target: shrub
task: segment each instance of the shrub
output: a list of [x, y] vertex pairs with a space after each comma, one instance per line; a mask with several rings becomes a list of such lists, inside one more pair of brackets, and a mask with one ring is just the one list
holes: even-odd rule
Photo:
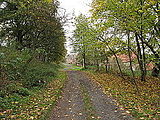
[[19, 87], [20, 86], [18, 86], [14, 83], [10, 83], [10, 84], [6, 86], [6, 91], [9, 93], [16, 93]]
[[59, 67], [53, 64], [45, 63], [44, 63], [37, 61], [33, 61], [27, 68], [27, 69], [23, 75], [24, 79], [23, 81], [23, 85], [28, 88], [39, 86], [42, 87], [46, 85], [50, 80], [49, 78], [51, 78], [55, 77], [58, 70], [57, 68]]
[[22, 74], [23, 70], [24, 68], [25, 70], [24, 65], [26, 62], [31, 56], [24, 51], [20, 53], [19, 51], [8, 49], [4, 47], [2, 48], [0, 48], [1, 52], [0, 55], [1, 73], [2, 74], [1, 79], [4, 81], [18, 81], [22, 80]]
[[18, 88], [17, 92], [18, 94], [23, 96], [27, 96], [31, 95], [31, 92], [26, 88], [21, 87], [19, 88]]
[[6, 86], [5, 90], [1, 90], [1, 93], [3, 97], [5, 93], [7, 96], [7, 94], [11, 94], [16, 93], [23, 96], [29, 96], [31, 94], [29, 90], [28, 89], [21, 86], [19, 86], [15, 83], [10, 83], [10, 84]]
[[2, 90], [0, 90], [0, 98], [1, 98], [5, 97], [6, 93], [6, 91]]

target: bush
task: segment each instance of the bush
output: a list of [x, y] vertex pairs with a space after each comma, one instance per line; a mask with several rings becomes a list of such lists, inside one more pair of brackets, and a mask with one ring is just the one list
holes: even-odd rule
[[[23, 81], [23, 85], [28, 88], [30, 88], [38, 86], [42, 87], [46, 85], [54, 76], [55, 77], [58, 70], [58, 66], [54, 64], [44, 63], [37, 61], [33, 61], [27, 68], [27, 69], [23, 75], [24, 79]], [[51, 79], [49, 79], [50, 77]]]
[[9, 93], [16, 93], [19, 88], [19, 86], [18, 86], [14, 83], [10, 83], [10, 84], [6, 86], [6, 91]]
[[1, 75], [1, 80], [6, 81], [18, 81], [22, 80], [22, 73], [24, 68], [25, 70], [24, 66], [26, 62], [31, 56], [25, 51], [21, 52], [14, 50], [13, 50], [3, 47], [4, 48], [0, 48], [0, 57], [1, 71], [2, 77]]
[[21, 87], [19, 88], [18, 88], [17, 92], [18, 94], [23, 96], [27, 96], [31, 95], [31, 92], [26, 88]]
[[2, 98], [6, 96], [6, 91], [2, 90], [0, 90], [0, 98]]
[[[56, 76], [58, 69], [60, 66], [56, 64], [52, 63], [46, 63], [36, 60], [36, 56], [29, 52], [24, 50], [20, 51], [3, 47], [3, 49], [1, 46], [0, 51], [0, 62], [1, 66], [0, 71], [1, 72], [0, 79], [0, 111], [4, 112], [8, 110], [13, 110], [17, 114], [17, 110], [21, 110], [22, 109], [18, 106], [22, 106], [24, 104], [30, 106], [30, 102], [29, 98], [33, 95], [43, 87], [47, 85], [48, 81], [49, 82]], [[2, 115], [0, 115], [0, 119], [2, 118], [6, 118], [6, 114], [7, 115], [11, 113], [5, 113]], [[37, 88], [39, 89], [34, 89]]]
[[1, 90], [1, 93], [3, 97], [5, 93], [6, 95], [9, 94], [7, 95], [11, 94], [16, 93], [19, 95], [25, 96], [29, 96], [31, 94], [29, 90], [28, 89], [21, 86], [18, 86], [18, 85], [14, 83], [9, 83], [11, 84], [7, 85], [4, 91]]
[[[35, 59], [31, 59], [33, 60], [28, 63], [28, 59], [29, 60], [35, 55], [30, 55], [32, 54], [28, 51], [27, 50], [19, 51], [16, 50], [3, 47], [4, 48], [0, 48], [1, 52], [0, 56], [1, 62], [0, 60], [2, 75], [2, 82], [0, 80], [0, 84], [1, 83], [3, 83], [2, 88], [6, 85], [11, 83], [16, 81], [22, 83], [24, 87], [29, 88], [36, 86], [45, 86], [49, 81], [48, 77], [54, 77], [59, 67], [59, 65], [55, 64], [41, 62]], [[11, 84], [11, 88], [13, 88], [14, 89], [8, 91], [11, 93], [14, 92], [14, 91], [16, 88], [17, 87], [12, 84]], [[3, 82], [4, 81], [6, 82]], [[4, 84], [5, 83], [7, 84]]]

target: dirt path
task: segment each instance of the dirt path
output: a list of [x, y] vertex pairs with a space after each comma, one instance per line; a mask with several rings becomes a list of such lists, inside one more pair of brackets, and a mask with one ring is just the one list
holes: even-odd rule
[[[114, 103], [112, 99], [108, 97], [104, 94], [99, 86], [95, 83], [94, 83], [90, 80], [87, 77], [83, 72], [77, 71], [68, 71], [68, 78], [69, 76], [68, 82], [65, 88], [64, 87], [64, 92], [62, 96], [62, 99], [57, 103], [57, 107], [53, 110], [50, 120], [134, 120], [128, 115], [122, 115], [122, 113], [123, 111], [118, 110], [118, 107], [112, 104]], [[94, 115], [89, 113], [87, 112], [91, 112], [95, 114]]]

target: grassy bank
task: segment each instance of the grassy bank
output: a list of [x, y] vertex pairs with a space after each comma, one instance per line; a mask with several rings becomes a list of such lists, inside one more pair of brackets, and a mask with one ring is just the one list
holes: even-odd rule
[[160, 118], [160, 114], [159, 107], [160, 103], [159, 101], [160, 95], [159, 97], [160, 83], [160, 79], [156, 78], [150, 77], [147, 78], [147, 82], [139, 82], [141, 81], [137, 79], [136, 78], [139, 92], [138, 94], [136, 87], [128, 80], [124, 80], [121, 78], [112, 74], [97, 73], [89, 72], [86, 71], [86, 74], [91, 78], [100, 84], [104, 88], [104, 92], [109, 95], [110, 95], [116, 99], [118, 107], [119, 105], [121, 109], [123, 109], [127, 110], [127, 112], [132, 114], [135, 119], [140, 120], [140, 119], [149, 120], [159, 120]]
[[7, 97], [2, 98], [0, 99], [2, 104], [0, 105], [6, 106], [6, 108], [0, 111], [0, 119], [5, 120], [12, 119], [21, 120], [25, 120], [34, 119], [32, 120], [39, 119], [45, 119], [46, 115], [47, 114], [49, 109], [53, 106], [56, 101], [60, 96], [62, 88], [64, 84], [66, 77], [66, 76], [65, 72], [59, 72], [57, 76], [58, 77], [52, 78], [52, 80], [45, 86], [47, 87], [42, 88], [38, 87], [34, 87], [34, 88], [29, 90], [30, 94], [29, 96], [21, 96], [17, 94], [13, 94]]
[[46, 62], [42, 61], [39, 59], [37, 59], [37, 55], [36, 53], [26, 49], [27, 50], [18, 51], [15, 49], [8, 48], [4, 47], [1, 47], [0, 50], [0, 65], [1, 63], [0, 70], [0, 119], [4, 120], [8, 120], [12, 119], [19, 120], [39, 119], [44, 117], [46, 112], [50, 107], [51, 107], [58, 98], [60, 96], [61, 90], [65, 81], [66, 77], [65, 73], [58, 70], [62, 67], [59, 64]]

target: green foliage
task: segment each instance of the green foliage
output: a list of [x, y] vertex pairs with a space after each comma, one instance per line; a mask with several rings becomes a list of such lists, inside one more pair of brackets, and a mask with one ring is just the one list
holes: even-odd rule
[[[6, 97], [0, 97], [0, 109], [1, 107], [0, 115], [0, 119], [21, 119], [26, 120], [31, 119], [38, 120], [42, 118], [43, 119], [47, 118], [49, 114], [48, 110], [54, 105], [55, 105], [56, 100], [60, 97], [62, 89], [64, 85], [66, 79], [66, 75], [65, 72], [59, 72], [57, 76], [57, 77], [51, 79], [53, 80], [48, 83], [47, 87], [43, 88], [37, 87], [33, 89], [20, 88], [18, 93], [11, 94], [10, 96]], [[28, 92], [29, 89], [30, 96], [27, 96]], [[48, 79], [47, 77], [46, 79]]]
[[74, 32], [74, 36], [73, 44], [75, 52], [79, 53], [78, 54], [77, 59], [77, 61], [81, 63], [84, 62], [84, 58], [87, 66], [88, 63], [88, 65], [95, 64], [93, 65], [99, 64], [100, 61], [103, 61], [103, 63], [106, 59], [106, 47], [102, 42], [98, 41], [98, 33], [99, 33], [93, 26], [92, 20], [81, 14], [76, 19], [76, 25], [75, 23], [76, 28]]
[[[90, 65], [95, 65], [100, 63], [107, 63], [109, 57], [114, 56], [114, 57], [119, 54], [123, 54], [128, 55], [133, 53], [137, 56], [139, 67], [141, 71], [141, 80], [145, 81], [146, 69], [146, 65], [152, 61], [156, 68], [160, 71], [160, 65], [159, 63], [160, 59], [159, 52], [160, 48], [159, 44], [160, 44], [159, 40], [160, 36], [159, 31], [159, 23], [160, 19], [159, 14], [159, 0], [129, 0], [125, 1], [115, 0], [93, 0], [91, 12], [91, 16], [87, 18], [83, 15], [78, 16], [76, 19], [76, 29], [74, 32], [74, 38], [73, 42], [75, 49], [78, 54], [78, 58], [81, 63], [83, 61], [81, 57], [85, 54], [87, 63]], [[120, 66], [118, 71], [122, 71]], [[117, 63], [118, 65], [118, 61], [116, 59]]]
[[19, 87], [20, 86], [18, 86], [14, 83], [12, 83], [6, 86], [6, 91], [9, 93], [16, 93], [18, 91]]
[[27, 88], [21, 87], [17, 89], [19, 90], [16, 92], [20, 95], [24, 96], [28, 96], [32, 94], [31, 93]]
[[[132, 74], [130, 70], [126, 70], [122, 72], [124, 73], [124, 74], [128, 76], [132, 76]], [[139, 70], [135, 70], [137, 71], [134, 71], [135, 76], [141, 76], [141, 71]], [[151, 71], [147, 71], [147, 76], [151, 76]]]
[[[49, 107], [48, 102], [50, 100], [50, 104], [57, 98], [54, 93], [51, 99], [47, 92], [43, 89], [56, 77], [56, 76], [60, 67], [59, 62], [63, 61], [66, 51], [64, 45], [65, 39], [62, 20], [65, 18], [58, 14], [59, 3], [55, 0], [0, 0], [0, 3], [4, 2], [5, 6], [0, 8], [0, 71], [0, 109], [0, 119], [31, 119], [33, 116], [29, 113], [24, 116], [24, 114], [27, 106], [30, 110], [33, 110], [29, 108], [36, 106], [42, 99], [41, 107]], [[50, 86], [53, 90], [60, 89], [63, 85], [62, 81], [58, 80], [59, 83], [54, 83], [54, 88]], [[45, 101], [41, 95], [43, 91], [47, 93], [44, 94], [48, 96], [44, 98], [49, 100]], [[33, 94], [37, 93], [34, 90], [36, 87], [38, 92], [42, 92], [36, 95]], [[39, 113], [42, 113], [44, 109], [42, 109]], [[40, 100], [38, 97], [36, 96], [40, 96]], [[44, 106], [42, 105], [44, 101]], [[37, 101], [33, 100], [37, 99]], [[23, 113], [20, 115], [18, 114]], [[33, 103], [36, 102], [36, 104]]]
[[25, 80], [23, 81], [23, 85], [29, 88], [31, 88], [37, 86], [41, 86], [41, 87], [46, 85], [51, 79], [47, 79], [47, 78], [51, 78], [56, 75], [56, 74], [58, 70], [57, 66], [58, 68], [58, 66], [54, 64], [47, 64], [39, 62], [41, 63], [39, 63], [36, 61], [34, 62], [29, 66], [24, 74], [23, 73]]
[[[58, 62], [62, 61], [65, 55], [66, 51], [64, 46], [65, 40], [64, 32], [62, 26], [62, 22], [61, 22], [64, 18], [57, 15], [58, 3], [57, 1], [52, 1], [54, 2], [43, 0], [38, 0], [40, 1], [34, 0], [29, 1], [23, 0], [17, 1], [13, 0], [13, 1], [6, 0], [7, 4], [6, 8], [2, 8], [1, 11], [1, 15], [0, 22], [1, 26], [0, 33], [0, 41], [3, 43], [7, 44], [7, 47], [11, 45], [18, 50], [23, 50], [27, 48], [28, 49], [33, 52], [37, 52], [38, 55], [40, 60], [50, 62]], [[35, 50], [39, 49], [39, 51]]]
[[42, 86], [46, 85], [49, 81], [49, 80], [45, 78], [49, 77], [54, 77], [58, 71], [59, 65], [57, 65], [53, 63], [44, 63], [35, 59], [34, 59], [29, 63], [27, 63], [29, 58], [31, 58], [29, 54], [25, 54], [27, 53], [26, 51], [20, 52], [12, 50], [5, 48], [6, 49], [2, 49], [2, 52], [3, 56], [1, 60], [2, 78], [2, 80], [7, 82], [8, 81], [9, 83], [13, 81], [19, 81], [23, 86], [27, 87]]
[[[0, 103], [1, 101], [0, 108], [1, 108], [0, 117], [1, 118], [13, 117], [11, 114], [13, 111], [13, 114], [19, 114], [19, 112], [23, 111], [21, 107], [19, 106], [23, 106], [23, 109], [25, 109], [26, 105], [30, 105], [29, 100], [28, 101], [29, 97], [31, 99], [35, 93], [36, 92], [42, 90], [52, 81], [53, 83], [53, 79], [57, 76], [58, 70], [61, 66], [55, 63], [46, 63], [36, 59], [36, 56], [32, 58], [33, 54], [36, 54], [27, 50], [19, 51], [16, 50], [12, 48], [2, 47], [0, 48], [1, 52], [0, 56], [1, 58], [1, 66], [0, 71], [1, 69], [0, 86]], [[37, 88], [37, 91], [33, 90]]]
[[6, 92], [4, 90], [0, 90], [0, 96], [1, 98], [6, 96]]
[[0, 93], [0, 96], [4, 98], [11, 95], [15, 94], [23, 96], [27, 96], [31, 95], [30, 91], [26, 88], [22, 87], [22, 85], [20, 85], [17, 83], [11, 83], [7, 85], [5, 85], [7, 86], [3, 88]]
[[5, 80], [8, 81], [21, 81], [22, 79], [22, 73], [26, 63], [27, 59], [31, 58], [30, 57], [30, 55], [25, 52], [27, 51], [19, 52], [13, 49], [9, 49], [5, 47], [1, 47], [3, 48], [0, 48], [1, 52], [1, 61], [0, 61], [2, 74], [1, 79], [5, 81]]

